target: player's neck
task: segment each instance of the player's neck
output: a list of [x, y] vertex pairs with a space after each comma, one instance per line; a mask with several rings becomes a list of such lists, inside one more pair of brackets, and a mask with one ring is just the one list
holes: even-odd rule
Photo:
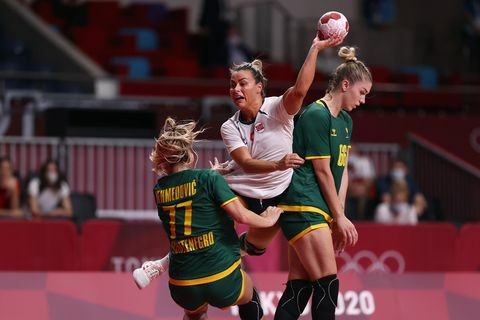
[[174, 165], [172, 166], [170, 171], [169, 174], [171, 174], [186, 170], [191, 169], [190, 166], [184, 164], [180, 164], [178, 165]]
[[333, 117], [337, 117], [340, 113], [342, 109], [341, 98], [341, 96], [337, 95], [327, 94], [320, 100], [323, 100], [327, 105], [327, 107]]
[[245, 123], [253, 123], [255, 120], [258, 113], [260, 109], [263, 104], [263, 98], [259, 98], [261, 99], [258, 99], [253, 103], [247, 106], [241, 110], [241, 121]]

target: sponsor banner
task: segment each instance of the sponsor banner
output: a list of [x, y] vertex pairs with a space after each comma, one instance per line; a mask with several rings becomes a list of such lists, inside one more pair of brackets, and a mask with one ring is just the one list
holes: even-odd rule
[[[340, 272], [347, 272], [352, 271], [363, 274], [374, 273], [392, 273], [397, 274], [422, 271], [432, 272], [443, 272], [455, 270], [455, 255], [457, 236], [457, 231], [454, 225], [447, 223], [423, 224], [415, 226], [388, 226], [372, 223], [355, 223], [359, 234], [359, 243], [353, 248], [349, 248], [337, 257], [337, 262]], [[162, 257], [168, 252], [169, 244], [161, 223], [144, 222], [95, 221], [85, 225], [81, 240], [82, 270], [98, 270], [124, 272], [130, 272], [141, 265], [143, 261]], [[269, 246], [265, 255], [256, 257], [244, 257], [244, 263], [247, 271], [260, 272], [275, 272], [288, 270], [287, 251], [288, 244], [280, 232]], [[238, 231], [242, 232], [248, 229], [242, 226]]]
[[[129, 273], [99, 272], [78, 273], [68, 272], [33, 273], [12, 273], [2, 272], [0, 276], [0, 319], [74, 320], [95, 319], [110, 320], [135, 319], [168, 320], [182, 318], [183, 310], [170, 299], [168, 288], [167, 277], [161, 277], [153, 282], [150, 286], [141, 291], [136, 288]], [[478, 307], [480, 303], [480, 273], [408, 273], [404, 274], [360, 275], [356, 273], [339, 274], [341, 291], [339, 295], [336, 314], [338, 319], [434, 319], [438, 320], [457, 319], [468, 320], [478, 319]], [[258, 289], [266, 319], [272, 319], [287, 277], [287, 273], [252, 273], [251, 275]], [[209, 319], [219, 320], [238, 319], [238, 309], [234, 307], [223, 310], [209, 307]], [[311, 319], [310, 302], [300, 319]]]
[[355, 247], [349, 248], [337, 257], [337, 264], [340, 272], [354, 271], [360, 273], [391, 273], [400, 274], [404, 272], [446, 272], [455, 270], [455, 255], [458, 232], [454, 225], [449, 223], [424, 223], [413, 226], [406, 226], [396, 225], [389, 226], [373, 223], [355, 223], [359, 236], [359, 241]]
[[132, 221], [128, 222], [117, 220], [97, 220], [87, 222], [84, 226], [81, 236], [81, 249], [80, 253], [82, 270], [102, 271], [130, 272], [139, 267], [144, 261], [159, 259], [169, 252], [169, 242], [161, 222], [143, 221]]
[[[159, 222], [106, 220], [99, 219], [87, 222], [79, 234], [72, 223], [65, 221], [38, 222], [34, 221], [0, 221], [0, 240], [4, 243], [17, 239], [13, 244], [6, 246], [0, 246], [0, 270], [9, 271], [72, 271], [76, 270], [130, 272], [139, 267], [144, 261], [158, 259], [168, 253], [169, 243], [163, 227]], [[480, 265], [479, 255], [470, 254], [476, 249], [475, 245], [480, 239], [479, 224], [467, 225], [458, 231], [452, 223], [421, 224], [416, 226], [388, 226], [371, 223], [355, 223], [359, 234], [359, 240], [355, 248], [349, 248], [337, 257], [337, 264], [340, 272], [356, 272], [360, 274], [381, 273], [401, 274], [405, 272], [445, 272], [458, 270], [467, 271], [479, 270]], [[287, 251], [289, 246], [280, 232], [269, 246], [265, 255], [257, 257], [244, 257], [244, 268], [250, 272], [279, 272], [288, 270]], [[242, 227], [239, 232], [247, 229]]]

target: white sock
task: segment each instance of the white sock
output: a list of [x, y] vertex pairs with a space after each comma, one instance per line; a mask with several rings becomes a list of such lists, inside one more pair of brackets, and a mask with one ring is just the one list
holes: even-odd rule
[[166, 255], [166, 256], [161, 259], [154, 261], [155, 264], [158, 265], [162, 272], [168, 271], [170, 262], [169, 254]]

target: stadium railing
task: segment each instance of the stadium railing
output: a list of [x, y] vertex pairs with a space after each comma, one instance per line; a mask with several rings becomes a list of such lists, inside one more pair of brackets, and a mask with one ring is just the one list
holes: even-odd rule
[[424, 193], [441, 200], [441, 206], [446, 220], [459, 222], [474, 221], [480, 220], [480, 204], [478, 200], [478, 195], [480, 195], [480, 170], [459, 158], [453, 154], [439, 147], [418, 135], [410, 134], [409, 137], [411, 145], [412, 155], [415, 170], [414, 175], [421, 189]]
[[[57, 159], [66, 175], [72, 191], [83, 193], [90, 193], [96, 196], [97, 211], [98, 217], [112, 217], [138, 219], [157, 219], [156, 215], [152, 190], [157, 178], [151, 170], [151, 165], [148, 158], [153, 146], [153, 140], [135, 139], [65, 138], [42, 138], [0, 137], [0, 154], [9, 156], [21, 177], [27, 177], [37, 170], [44, 161], [49, 158]], [[216, 157], [221, 161], [226, 161], [228, 156], [222, 141], [198, 141], [196, 147], [198, 154], [197, 168], [210, 168], [209, 162]], [[393, 144], [358, 144], [358, 149], [371, 156], [375, 163], [383, 172], [388, 168], [390, 159], [398, 150], [400, 146]]]

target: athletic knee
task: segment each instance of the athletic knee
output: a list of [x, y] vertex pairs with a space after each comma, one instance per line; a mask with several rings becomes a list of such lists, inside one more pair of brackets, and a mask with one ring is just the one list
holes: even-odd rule
[[203, 312], [195, 313], [196, 314], [187, 313], [184, 315], [183, 320], [203, 320], [207, 319], [206, 311], [201, 311]]
[[247, 304], [238, 305], [239, 309], [239, 313], [240, 319], [245, 320], [260, 320], [263, 316], [263, 311], [258, 294], [255, 288], [253, 288], [253, 293], [251, 301], [250, 300]]
[[318, 279], [312, 282], [313, 290], [314, 290], [312, 302], [312, 313], [313, 319], [334, 319], [339, 289], [339, 281], [336, 274], [331, 274]]
[[247, 240], [247, 233], [245, 232], [240, 235], [239, 240], [240, 238], [240, 244], [241, 250], [245, 251], [248, 255], [253, 256], [259, 256], [264, 254], [266, 250], [265, 248], [259, 248], [254, 245]]
[[274, 319], [275, 320], [289, 320], [298, 319], [301, 314], [305, 308], [310, 298], [313, 289], [311, 282], [307, 280], [296, 279], [294, 280], [290, 280], [286, 283], [286, 287], [278, 304]]

